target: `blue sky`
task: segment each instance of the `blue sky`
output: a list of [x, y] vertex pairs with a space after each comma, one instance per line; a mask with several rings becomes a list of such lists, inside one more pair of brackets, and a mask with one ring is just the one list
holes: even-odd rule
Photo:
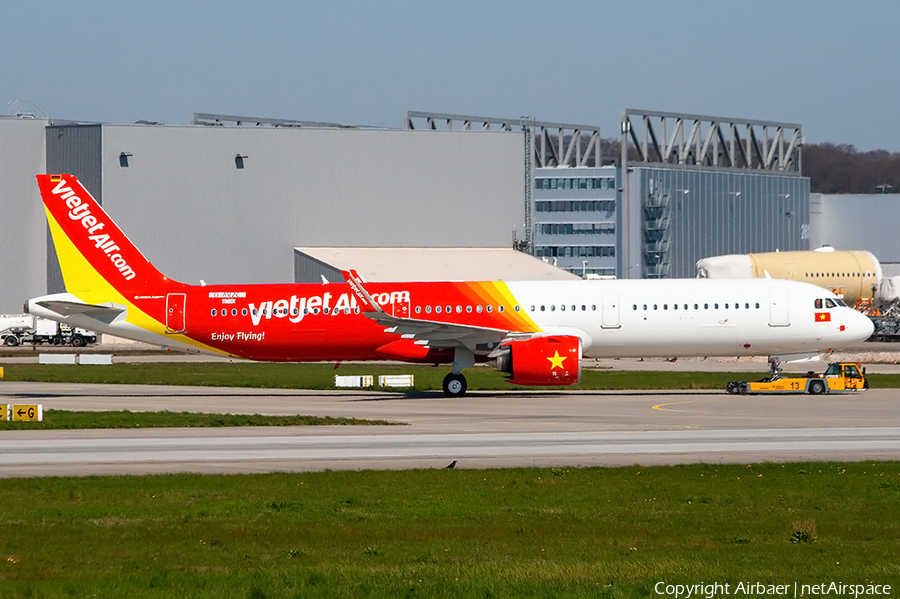
[[543, 1], [499, 2], [462, 0], [444, 3], [426, 1], [236, 2], [52, 1], [7, 2], [0, 16], [0, 112], [7, 112], [6, 101], [31, 100], [53, 117], [129, 124], [141, 119], [186, 125], [193, 111], [399, 127], [406, 109], [506, 117], [532, 116], [540, 120], [601, 126], [603, 137], [617, 137], [622, 109], [629, 108], [801, 123], [807, 142], [849, 143], [861, 150], [900, 150], [900, 34], [900, 2], [890, 0], [820, 1]]

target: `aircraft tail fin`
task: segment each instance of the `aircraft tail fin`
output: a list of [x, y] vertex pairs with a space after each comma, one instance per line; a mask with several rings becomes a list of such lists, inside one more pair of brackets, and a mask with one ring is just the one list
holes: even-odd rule
[[164, 276], [141, 253], [73, 175], [36, 175], [67, 292], [74, 294], [88, 303], [98, 303], [111, 300], [110, 296], [132, 297], [137, 293], [146, 293], [148, 289], [163, 292], [182, 286]]

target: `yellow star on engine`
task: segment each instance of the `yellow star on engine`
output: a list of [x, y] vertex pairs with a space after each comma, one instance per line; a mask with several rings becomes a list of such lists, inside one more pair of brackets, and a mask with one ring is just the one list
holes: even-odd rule
[[568, 356], [560, 356], [558, 352], [559, 351], [555, 351], [555, 356], [546, 358], [551, 362], [551, 370], [555, 369], [556, 367], [563, 368], [563, 362]]

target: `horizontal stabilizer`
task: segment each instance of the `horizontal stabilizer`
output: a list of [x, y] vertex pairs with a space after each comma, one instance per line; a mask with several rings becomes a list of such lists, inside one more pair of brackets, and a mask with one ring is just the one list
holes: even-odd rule
[[81, 314], [104, 323], [108, 324], [115, 320], [119, 315], [125, 312], [126, 308], [113, 304], [99, 305], [74, 302], [59, 300], [42, 300], [37, 302], [39, 306], [57, 313], [63, 316], [69, 316], [77, 314]]

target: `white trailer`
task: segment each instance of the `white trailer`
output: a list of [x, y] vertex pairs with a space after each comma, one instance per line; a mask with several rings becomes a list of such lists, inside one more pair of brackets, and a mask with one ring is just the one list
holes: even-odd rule
[[78, 347], [96, 343], [97, 337], [95, 332], [79, 328], [75, 328], [47, 319], [27, 314], [19, 314], [15, 315], [0, 315], [0, 342], [9, 347], [14, 347], [24, 343], [62, 345], [71, 345]]

